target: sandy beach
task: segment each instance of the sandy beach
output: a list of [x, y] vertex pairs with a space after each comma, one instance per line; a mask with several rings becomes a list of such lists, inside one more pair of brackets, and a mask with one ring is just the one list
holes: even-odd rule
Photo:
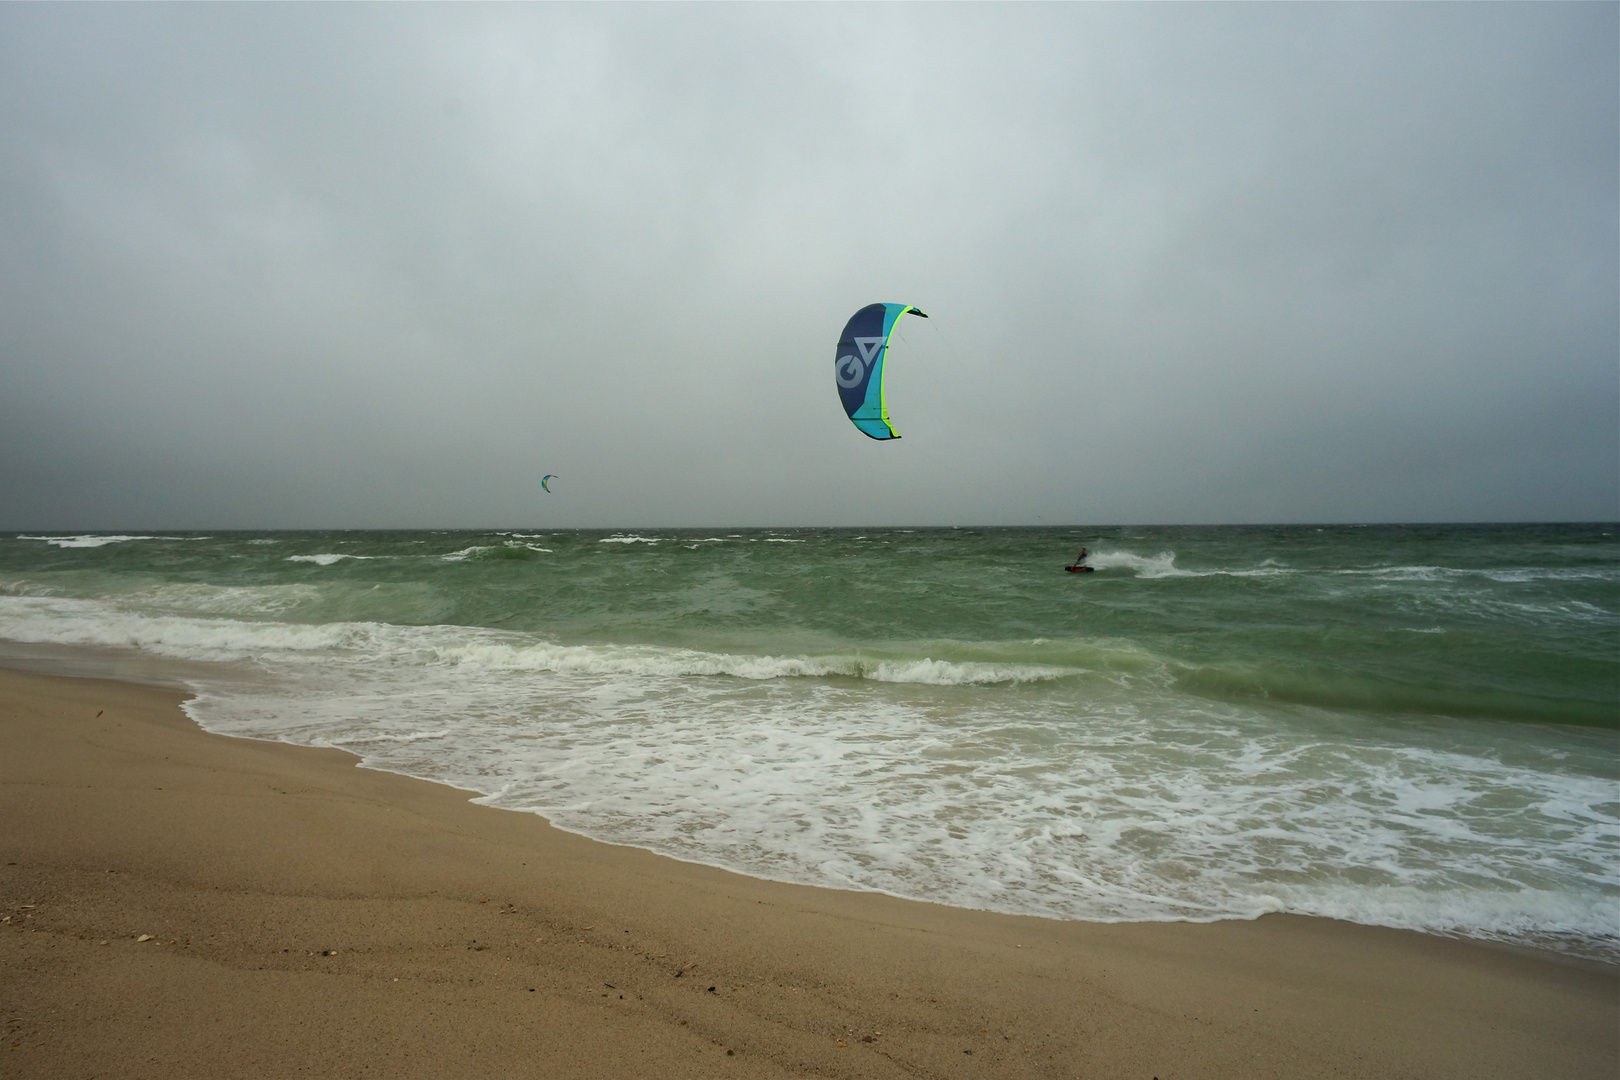
[[352, 754], [207, 735], [181, 712], [179, 691], [0, 669], [0, 1076], [1002, 1077], [1614, 1077], [1620, 1069], [1620, 986], [1615, 969], [1547, 954], [1302, 917], [1269, 916], [1251, 923], [1102, 925], [1015, 917], [758, 880], [562, 833], [537, 816], [475, 806], [463, 790], [357, 768]]

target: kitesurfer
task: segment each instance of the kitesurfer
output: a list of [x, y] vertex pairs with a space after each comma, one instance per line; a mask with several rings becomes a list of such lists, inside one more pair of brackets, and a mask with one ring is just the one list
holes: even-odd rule
[[1087, 557], [1087, 549], [1083, 546], [1079, 552], [1073, 565], [1079, 566], [1084, 565]]

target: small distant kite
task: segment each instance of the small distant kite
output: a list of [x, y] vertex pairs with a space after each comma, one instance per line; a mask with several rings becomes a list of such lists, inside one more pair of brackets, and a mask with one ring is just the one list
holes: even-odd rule
[[542, 477], [541, 484], [543, 490], [549, 493], [549, 480], [560, 478], [555, 474], [547, 474]]
[[859, 310], [848, 321], [839, 342], [835, 367], [835, 377], [841, 402], [851, 422], [866, 435], [877, 440], [900, 439], [891, 425], [883, 392], [884, 362], [890, 336], [901, 317], [907, 314], [928, 318], [920, 309], [902, 304], [874, 303]]

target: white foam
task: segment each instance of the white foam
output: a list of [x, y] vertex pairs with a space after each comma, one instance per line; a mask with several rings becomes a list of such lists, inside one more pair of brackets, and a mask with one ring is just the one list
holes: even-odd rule
[[56, 591], [49, 586], [39, 582], [24, 579], [7, 581], [0, 580], [0, 596], [54, 596]]
[[[415, 627], [366, 622], [308, 624], [147, 613], [111, 607], [103, 602], [45, 596], [0, 596], [0, 638], [36, 643], [140, 649], [179, 659], [219, 661], [287, 654], [322, 654], [334, 650], [360, 650], [372, 657], [394, 656], [399, 662], [446, 664], [467, 671], [675, 677], [728, 676], [753, 681], [841, 676], [890, 683], [949, 686], [1012, 684], [1062, 679], [1075, 669], [1052, 666], [871, 658], [856, 654], [782, 656], [716, 653], [658, 646], [606, 645], [563, 645], [493, 630], [459, 627]], [[169, 585], [128, 597], [163, 606], [181, 604], [222, 613], [275, 614], [314, 600], [318, 594], [299, 585], [227, 590], [208, 586]]]
[[478, 556], [487, 551], [493, 550], [493, 546], [485, 545], [476, 545], [438, 556], [444, 561], [461, 561]]
[[1129, 551], [1088, 552], [1087, 562], [1097, 570], [1112, 569], [1124, 569], [1132, 571], [1139, 577], [1148, 579], [1165, 578], [1240, 577], [1265, 577], [1290, 576], [1303, 573], [1297, 569], [1281, 565], [1274, 559], [1268, 558], [1257, 566], [1245, 568], [1212, 568], [1197, 570], [1184, 569], [1176, 565], [1176, 554], [1168, 551], [1145, 557]]
[[357, 555], [342, 553], [321, 553], [310, 555], [297, 555], [287, 557], [286, 561], [311, 563], [322, 566], [330, 566], [344, 559], [365, 560], [378, 558], [378, 556]]
[[1194, 576], [1191, 572], [1178, 569], [1175, 565], [1175, 554], [1171, 552], [1162, 552], [1157, 555], [1145, 557], [1128, 551], [1089, 552], [1087, 562], [1098, 570], [1123, 569], [1134, 571], [1138, 577], [1153, 578], [1184, 576]]
[[[481, 557], [484, 553], [496, 550], [496, 546], [490, 545], [474, 546], [440, 557], [447, 561], [462, 561], [466, 559]], [[527, 550], [542, 553], [554, 553], [552, 549], [518, 539], [504, 540], [501, 546], [509, 550]]]
[[931, 643], [909, 656], [846, 651], [775, 656], [627, 644], [570, 644], [489, 629], [354, 622], [311, 625], [263, 618], [316, 597], [312, 585], [227, 589], [167, 584], [111, 601], [0, 593], [0, 639], [135, 649], [164, 657], [251, 663], [257, 677], [207, 683], [187, 710], [210, 730], [354, 750], [370, 765], [486, 793], [483, 802], [547, 814], [559, 827], [764, 877], [891, 893], [960, 906], [1102, 921], [1249, 917], [1276, 910], [1594, 950], [1619, 939], [1620, 804], [1611, 778], [1582, 774], [1554, 754], [1518, 744], [1512, 726], [1382, 731], [1366, 738], [1300, 710], [1267, 712], [1180, 695], [1164, 663], [1138, 651], [1124, 664], [1099, 651], [1094, 678], [1077, 644], [1046, 643], [1039, 654], [1073, 660], [1049, 665], [995, 663], [996, 646]]
[[125, 602], [147, 608], [191, 615], [282, 616], [297, 609], [317, 604], [323, 594], [314, 586], [306, 583], [256, 586], [221, 586], [198, 583], [170, 582], [133, 591], [124, 597]]
[[135, 649], [176, 659], [206, 661], [236, 661], [269, 654], [303, 653], [318, 656], [334, 650], [362, 647], [379, 635], [390, 636], [390, 630], [377, 624], [336, 623], [305, 624], [154, 614], [131, 611], [99, 601], [46, 596], [0, 597], [0, 638], [29, 643]]
[[167, 536], [85, 534], [73, 536], [44, 536], [18, 535], [18, 539], [42, 541], [61, 548], [96, 548], [112, 544], [148, 540], [165, 540], [208, 539], [204, 537], [185, 537]]
[[1149, 556], [1121, 550], [1089, 552], [1087, 561], [1096, 569], [1126, 569], [1143, 578], [1200, 577], [1258, 577], [1291, 576], [1314, 573], [1354, 577], [1367, 577], [1394, 582], [1428, 583], [1462, 579], [1484, 579], [1507, 584], [1532, 583], [1546, 581], [1620, 581], [1620, 567], [1527, 568], [1487, 569], [1457, 568], [1434, 565], [1411, 565], [1376, 567], [1339, 567], [1310, 570], [1286, 566], [1270, 556], [1254, 567], [1220, 567], [1191, 570], [1177, 566], [1175, 553], [1168, 551]]
[[1620, 566], [1489, 568], [1466, 568], [1419, 564], [1364, 568], [1336, 568], [1324, 572], [1346, 576], [1369, 577], [1397, 582], [1441, 582], [1455, 580], [1483, 579], [1504, 584], [1523, 584], [1550, 581], [1603, 581], [1620, 582]]
[[626, 544], [639, 543], [656, 544], [660, 542], [660, 538], [654, 538], [632, 535], [617, 535], [597, 541], [601, 543], [619, 543]]
[[[1514, 939], [1606, 934], [1601, 866], [1613, 863], [1613, 786], [1603, 781], [1532, 773], [1470, 754], [1312, 744], [1231, 711], [1173, 718], [1145, 715], [1125, 696], [1092, 705], [1079, 725], [1017, 700], [969, 714], [941, 715], [925, 700], [833, 688], [805, 693], [794, 680], [771, 682], [764, 698], [736, 695], [726, 686], [630, 663], [627, 680], [553, 663], [558, 682], [534, 681], [532, 662], [512, 665], [531, 674], [505, 681], [486, 657], [427, 695], [413, 681], [423, 670], [390, 668], [387, 681], [342, 682], [343, 692], [300, 696], [295, 722], [377, 765], [489, 792], [485, 803], [543, 812], [561, 827], [766, 877], [885, 892], [971, 907], [1107, 921], [1246, 917], [1281, 910]], [[1447, 812], [1521, 791], [1524, 820], [1577, 831], [1561, 845], [1501, 834], [1499, 814]], [[1523, 881], [1526, 866], [1578, 874], [1581, 850], [1594, 854], [1586, 896]], [[261, 717], [285, 734], [292, 705], [239, 698], [229, 704], [235, 724]], [[1464, 864], [1436, 854], [1473, 850]]]
[[547, 643], [519, 643], [491, 638], [434, 646], [436, 659], [466, 668], [490, 671], [524, 671], [578, 674], [679, 677], [696, 676], [729, 676], [753, 681], [841, 676], [884, 682], [935, 685], [986, 685], [1057, 680], [1073, 673], [1073, 669], [986, 663], [952, 663], [927, 659], [900, 661], [868, 659], [858, 655], [790, 656], [724, 654], [654, 646], [570, 646]]

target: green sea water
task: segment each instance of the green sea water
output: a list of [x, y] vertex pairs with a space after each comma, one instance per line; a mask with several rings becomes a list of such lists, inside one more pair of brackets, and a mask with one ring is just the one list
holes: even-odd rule
[[[1019, 529], [754, 529], [0, 536], [0, 659], [91, 668], [140, 657], [198, 690], [190, 711], [211, 730], [351, 748], [373, 766], [454, 783], [589, 835], [765, 876], [1064, 919], [1244, 918], [1278, 909], [1616, 956], [1620, 935], [1620, 546], [1615, 525]], [[1082, 544], [1095, 573], [1062, 572]]]

